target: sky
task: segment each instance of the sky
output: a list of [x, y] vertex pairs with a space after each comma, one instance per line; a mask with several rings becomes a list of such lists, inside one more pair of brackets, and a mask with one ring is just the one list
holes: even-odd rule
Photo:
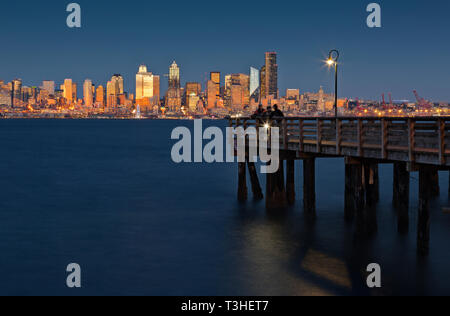
[[[135, 85], [135, 75], [140, 64], [146, 64], [151, 72], [161, 75], [163, 92], [167, 86], [165, 75], [173, 59], [179, 64], [183, 83], [189, 81], [205, 83], [209, 71], [220, 71], [224, 74], [235, 73], [248, 73], [251, 66], [260, 67], [264, 64], [264, 51], [276, 51], [278, 55], [280, 91], [290, 88], [299, 88], [301, 92], [318, 90], [320, 86], [331, 93], [334, 88], [333, 73], [322, 63], [331, 49], [338, 49], [341, 54], [339, 74], [339, 96], [381, 99], [381, 93], [392, 93], [394, 100], [415, 99], [412, 91], [416, 89], [422, 97], [435, 101], [450, 101], [450, 22], [450, 0], [416, 1], [395, 0], [383, 1], [348, 0], [342, 1], [245, 0], [209, 1], [200, 0], [180, 1], [129, 0], [125, 1], [105, 0], [72, 0], [80, 4], [82, 12], [82, 28], [70, 29], [66, 24], [68, 0], [5, 1], [0, 12], [0, 79], [7, 81], [20, 77], [27, 86], [39, 85], [44, 80], [53, 80], [60, 84], [66, 78], [73, 78], [80, 86], [87, 77], [95, 83], [105, 85], [113, 74], [123, 74], [125, 81], [125, 90], [133, 92]], [[380, 3], [382, 10], [382, 28], [368, 29], [366, 6], [372, 2]]]

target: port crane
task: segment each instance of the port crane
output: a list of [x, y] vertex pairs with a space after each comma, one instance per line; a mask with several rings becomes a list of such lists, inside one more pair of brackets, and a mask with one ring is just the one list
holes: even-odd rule
[[433, 107], [432, 103], [419, 96], [418, 92], [415, 89], [413, 92], [416, 98], [419, 109], [431, 109]]

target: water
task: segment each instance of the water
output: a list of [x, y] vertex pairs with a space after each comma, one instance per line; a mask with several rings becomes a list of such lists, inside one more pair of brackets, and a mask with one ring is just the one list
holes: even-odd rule
[[[392, 166], [381, 165], [381, 202], [378, 208], [378, 234], [367, 240], [355, 239], [354, 226], [343, 221], [344, 164], [341, 159], [319, 160], [317, 166], [317, 220], [313, 224], [303, 215], [301, 199], [301, 163], [297, 162], [297, 205], [284, 212], [266, 212], [264, 202], [240, 204], [236, 202], [237, 166], [232, 164], [173, 164], [170, 158], [172, 129], [179, 124], [193, 127], [192, 122], [168, 121], [79, 121], [13, 120], [0, 122], [0, 295], [331, 295], [450, 294], [450, 248], [447, 243], [450, 238], [450, 215], [442, 214], [441, 207], [447, 205], [448, 173], [442, 173], [441, 201], [433, 201], [430, 256], [422, 258], [416, 254], [417, 196], [417, 174], [413, 174], [409, 234], [403, 237], [397, 233], [396, 215], [391, 206], [392, 192]], [[382, 266], [383, 289], [375, 291], [369, 290], [365, 287], [366, 266], [374, 261]], [[66, 266], [74, 261], [82, 266], [82, 290], [66, 289]], [[226, 126], [225, 122], [209, 122], [204, 125], [219, 124]]]

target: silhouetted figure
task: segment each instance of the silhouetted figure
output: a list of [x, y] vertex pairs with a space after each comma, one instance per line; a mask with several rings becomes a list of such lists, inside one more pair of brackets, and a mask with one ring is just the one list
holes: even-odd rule
[[258, 108], [252, 116], [252, 118], [262, 117], [263, 116], [265, 112], [263, 107], [262, 104], [259, 104]]
[[279, 109], [278, 105], [274, 105], [274, 111], [272, 112], [271, 113], [270, 117], [273, 118], [284, 118], [284, 116], [283, 112]]

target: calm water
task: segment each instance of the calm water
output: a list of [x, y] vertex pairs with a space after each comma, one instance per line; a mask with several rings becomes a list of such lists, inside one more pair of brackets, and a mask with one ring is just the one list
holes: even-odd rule
[[[303, 215], [301, 199], [301, 163], [297, 162], [297, 206], [284, 212], [266, 212], [263, 202], [239, 205], [236, 201], [237, 165], [173, 164], [170, 158], [171, 145], [170, 134], [175, 125], [193, 126], [192, 122], [138, 121], [0, 121], [0, 294], [42, 295], [253, 295], [450, 294], [450, 216], [442, 213], [441, 206], [447, 206], [448, 174], [442, 173], [442, 200], [433, 202], [430, 256], [422, 259], [416, 255], [417, 193], [417, 174], [413, 174], [409, 235], [397, 235], [395, 212], [391, 208], [392, 166], [381, 166], [381, 202], [378, 208], [378, 234], [368, 240], [355, 238], [353, 225], [343, 222], [344, 165], [342, 160], [319, 160], [317, 176], [317, 221], [313, 224]], [[372, 292], [365, 288], [365, 267], [373, 261], [382, 265], [383, 286], [381, 291]], [[83, 290], [69, 290], [65, 288], [66, 267], [71, 261], [82, 265]]]

